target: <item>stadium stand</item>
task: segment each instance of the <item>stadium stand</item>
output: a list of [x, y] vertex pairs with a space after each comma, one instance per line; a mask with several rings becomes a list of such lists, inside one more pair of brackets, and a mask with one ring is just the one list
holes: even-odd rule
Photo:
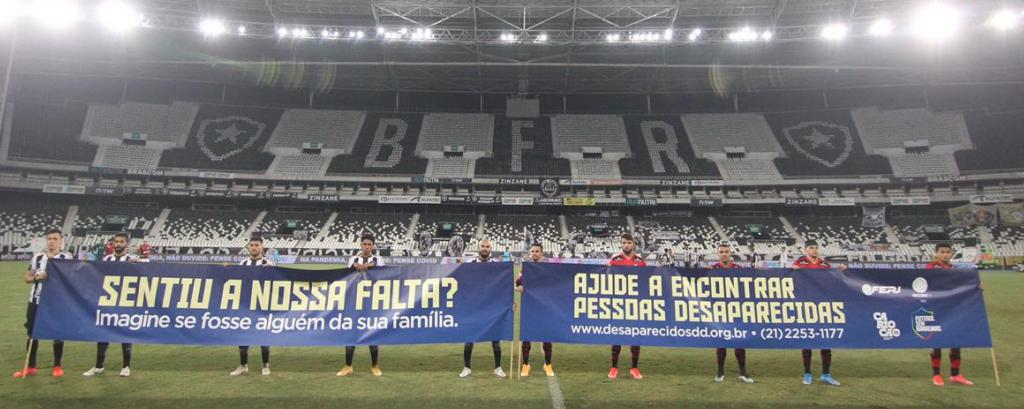
[[546, 117], [527, 119], [512, 119], [498, 116], [495, 121], [493, 144], [493, 155], [476, 160], [476, 175], [511, 176], [571, 176], [571, 171], [568, 160], [554, 157], [550, 119]]
[[1010, 112], [990, 113], [982, 111], [973, 111], [964, 114], [964, 118], [974, 144], [974, 150], [959, 151], [955, 153], [956, 161], [960, 170], [967, 171], [1015, 170], [1023, 168], [1024, 164], [1021, 160], [1024, 156], [1024, 140], [1020, 136], [1020, 130], [1024, 128], [1024, 116], [1019, 112]]
[[451, 178], [468, 178], [473, 176], [471, 172], [473, 168], [473, 160], [461, 157], [441, 157], [443, 158], [429, 159], [426, 177]]
[[629, 153], [629, 146], [626, 140], [626, 131], [621, 117], [612, 115], [557, 115], [551, 118], [551, 124], [553, 139], [553, 150], [556, 154], [573, 153], [580, 153], [584, 147], [600, 148], [605, 153]]
[[254, 231], [253, 235], [259, 235], [264, 238], [264, 246], [268, 248], [289, 249], [298, 247], [300, 243], [306, 241], [294, 238], [292, 232], [296, 230], [305, 230], [307, 234], [307, 240], [315, 237], [319, 232], [324, 223], [328, 219], [328, 214], [323, 212], [298, 212], [274, 211], [268, 213]]
[[894, 175], [902, 177], [923, 177], [941, 175], [957, 175], [960, 173], [953, 155], [946, 153], [898, 153], [889, 157], [889, 159]]
[[[575, 255], [599, 255], [603, 257], [618, 252], [620, 248], [619, 238], [621, 234], [629, 232], [628, 222], [615, 211], [597, 211], [586, 214], [566, 215], [566, 225], [570, 238], [580, 238], [584, 240], [578, 240], [575, 249]], [[605, 234], [598, 236], [591, 234], [591, 226], [601, 226], [605, 228]]]
[[17, 101], [12, 104], [12, 116], [8, 154], [8, 158], [12, 160], [40, 161], [44, 162], [89, 165], [93, 162], [97, 149], [95, 145], [79, 141], [88, 106], [83, 103], [52, 104], [23, 101]]
[[351, 152], [361, 129], [366, 116], [364, 112], [327, 110], [289, 109], [282, 114], [280, 121], [267, 144], [268, 148], [302, 148], [304, 143], [312, 143], [321, 145], [321, 149], [330, 150], [340, 150], [344, 152]]
[[652, 177], [697, 175], [698, 176], [718, 176], [719, 172], [712, 162], [696, 158], [695, 154], [679, 116], [662, 115], [658, 116], [625, 116], [624, 120], [629, 146], [633, 156], [619, 160], [620, 170], [623, 176], [648, 176]]
[[[757, 240], [782, 240], [790, 238], [780, 220], [776, 217], [753, 217], [731, 216], [720, 216], [715, 218], [719, 223], [727, 236], [734, 240], [738, 239]], [[758, 237], [751, 233], [750, 228], [751, 225], [761, 226], [761, 233]]]
[[578, 160], [574, 160], [570, 162], [570, 167], [573, 177], [585, 179], [619, 179], [621, 175], [616, 161], [591, 158], [585, 158]]
[[810, 175], [876, 175], [892, 173], [887, 160], [883, 156], [866, 154], [849, 111], [817, 111], [794, 113], [773, 113], [764, 115], [785, 155], [773, 161], [781, 174], [788, 177], [806, 177]]
[[0, 206], [0, 225], [2, 229], [0, 233], [0, 254], [8, 254], [17, 249], [23, 248], [31, 243], [33, 239], [37, 239], [48, 229], [53, 227], [60, 228], [67, 208], [38, 203], [5, 201]]
[[511, 251], [526, 251], [528, 246], [526, 232], [527, 230], [535, 242], [542, 244], [546, 251], [553, 252], [561, 248], [564, 242], [561, 238], [558, 218], [554, 216], [522, 214], [497, 214], [486, 216], [485, 237], [490, 238], [496, 251], [506, 252]]
[[740, 159], [717, 159], [714, 161], [718, 167], [723, 179], [734, 181], [748, 181], [755, 180], [768, 181], [781, 180], [782, 176], [771, 160], [767, 159], [759, 159], [744, 158]]
[[191, 103], [175, 101], [170, 105], [130, 102], [116, 105], [98, 104], [90, 104], [82, 134], [83, 140], [89, 140], [107, 138], [119, 140], [126, 134], [144, 134], [147, 141], [166, 142], [179, 146], [188, 133], [198, 110], [198, 105]]
[[107, 145], [102, 145], [98, 150], [92, 166], [123, 169], [155, 169], [159, 162], [160, 152], [161, 151], [143, 146], [123, 144], [111, 144]]
[[693, 145], [694, 152], [700, 157], [708, 157], [707, 153], [726, 153], [726, 148], [742, 148], [749, 153], [757, 152], [762, 153], [776, 153], [782, 151], [778, 143], [772, 135], [771, 130], [763, 116], [756, 114], [745, 114], [690, 114], [682, 115], [682, 121]]
[[425, 175], [427, 161], [415, 156], [422, 115], [413, 114], [370, 113], [365, 120], [357, 141], [351, 153], [337, 156], [332, 159], [327, 171], [328, 174], [382, 174]]
[[266, 172], [273, 159], [272, 155], [262, 152], [263, 148], [276, 126], [281, 116], [281, 110], [207, 105], [201, 105], [184, 148], [166, 150], [161, 157], [159, 166], [176, 168], [226, 170], [245, 172]]
[[288, 177], [298, 177], [307, 178], [311, 176], [320, 176], [324, 174], [325, 166], [327, 163], [327, 158], [323, 156], [315, 154], [299, 154], [297, 155], [282, 155], [276, 156], [275, 160], [271, 166], [270, 174]]
[[962, 148], [970, 147], [971, 143], [967, 133], [967, 128], [962, 114], [958, 112], [933, 112], [922, 108], [885, 111], [874, 108], [863, 108], [852, 111], [852, 116], [867, 151], [892, 148], [904, 148], [906, 143], [927, 140], [930, 146], [954, 146]]
[[492, 148], [494, 118], [489, 114], [451, 114], [431, 113], [423, 116], [422, 128], [416, 150], [418, 152], [442, 152], [451, 147], [457, 147], [466, 152], [490, 152]]
[[173, 209], [170, 214], [158, 237], [150, 239], [150, 244], [154, 246], [175, 247], [243, 247], [247, 239], [239, 236], [246, 231], [259, 211], [245, 210], [236, 210], [229, 212], [210, 210]]
[[863, 246], [885, 242], [883, 228], [866, 228], [861, 226], [862, 218], [850, 216], [815, 216], [798, 219], [794, 225], [797, 231], [802, 235], [805, 240], [814, 240], [818, 242], [824, 256], [851, 255], [851, 249], [859, 248]]
[[374, 235], [379, 247], [388, 247], [402, 249], [409, 247], [405, 238], [411, 219], [411, 215], [391, 213], [369, 213], [339, 212], [338, 216], [333, 224], [329, 228], [328, 235], [313, 241], [313, 247], [320, 248], [355, 250], [359, 248], [359, 237], [366, 232]]

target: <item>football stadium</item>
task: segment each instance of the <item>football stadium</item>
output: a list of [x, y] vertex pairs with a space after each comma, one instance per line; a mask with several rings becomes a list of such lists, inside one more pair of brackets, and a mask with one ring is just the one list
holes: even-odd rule
[[1024, 305], [1024, 0], [0, 0], [0, 370], [0, 399], [4, 408], [250, 408], [254, 407], [523, 408], [705, 407], [710, 408], [871, 407], [1013, 408], [1024, 402]]

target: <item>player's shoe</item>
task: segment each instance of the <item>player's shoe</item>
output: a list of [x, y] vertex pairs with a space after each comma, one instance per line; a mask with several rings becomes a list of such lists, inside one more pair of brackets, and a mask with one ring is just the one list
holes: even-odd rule
[[521, 377], [529, 377], [530, 372], [530, 368], [531, 369], [529, 364], [523, 364], [520, 374]]
[[811, 373], [805, 373], [803, 377], [802, 383], [805, 385], [811, 385], [813, 382], [813, 377]]
[[100, 374], [104, 373], [104, 368], [98, 368], [94, 367], [83, 373], [83, 376], [90, 377]]
[[248, 373], [248, 366], [246, 365], [241, 365], [236, 368], [236, 369], [229, 373], [229, 376], [237, 376]]
[[944, 386], [944, 381], [942, 375], [936, 374], [938, 375], [933, 375], [932, 379], [933, 385], [938, 386]]
[[380, 366], [372, 366], [371, 368], [371, 372], [373, 376], [378, 377], [382, 376], [382, 370], [378, 367]]
[[756, 382], [750, 376], [745, 374], [742, 374], [738, 376], [738, 377], [743, 383], [752, 384]]
[[608, 378], [612, 379], [616, 379], [618, 375], [618, 368], [614, 367], [612, 368], [611, 368], [608, 374]]
[[819, 377], [820, 381], [828, 385], [835, 386], [840, 386], [840, 382], [832, 378], [830, 374], [823, 374]]
[[129, 377], [131, 376], [131, 372], [130, 367], [123, 367], [119, 374], [121, 377]]
[[460, 372], [459, 377], [461, 378], [465, 378], [469, 377], [472, 373], [472, 372], [471, 368], [467, 367], [464, 367], [462, 371]]
[[351, 366], [346, 365], [338, 372], [337, 372], [336, 376], [340, 377], [344, 377], [349, 375], [353, 373], [353, 370]]
[[548, 377], [554, 377], [555, 373], [551, 364], [545, 364], [543, 368], [545, 372]]
[[52, 376], [55, 378], [59, 378], [64, 376], [64, 372], [61, 366], [54, 366], [52, 370]]
[[506, 374], [502, 369], [501, 367], [496, 367], [494, 370], [494, 374], [499, 378], [506, 378], [507, 375]]
[[633, 379], [639, 380], [643, 379], [643, 376], [638, 368], [631, 368], [630, 371], [630, 375], [631, 375]]
[[264, 376], [269, 376], [271, 373], [269, 366], [263, 366], [261, 369], [261, 375]]
[[964, 385], [969, 386], [973, 385], [973, 381], [967, 380], [961, 373], [960, 375], [952, 376], [949, 378], [951, 382]]
[[36, 375], [38, 371], [37, 368], [30, 367], [22, 371], [18, 371], [13, 374], [14, 379], [15, 378], [24, 378], [28, 376], [32, 376]]
[[724, 372], [720, 372], [718, 373], [717, 373], [714, 379], [714, 380], [716, 383], [720, 383], [724, 382], [725, 376]]

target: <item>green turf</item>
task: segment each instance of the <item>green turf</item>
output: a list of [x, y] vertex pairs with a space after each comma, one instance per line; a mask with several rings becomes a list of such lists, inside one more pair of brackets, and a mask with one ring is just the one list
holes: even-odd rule
[[[0, 408], [61, 408], [65, 407], [148, 408], [378, 407], [387, 408], [464, 407], [469, 408], [552, 408], [549, 382], [538, 365], [529, 379], [500, 381], [490, 374], [491, 352], [486, 343], [477, 345], [474, 362], [477, 371], [470, 380], [456, 377], [461, 367], [461, 345], [382, 347], [383, 378], [370, 376], [367, 350], [360, 347], [356, 357], [356, 374], [347, 378], [334, 377], [343, 360], [342, 348], [273, 348], [273, 375], [230, 378], [226, 374], [238, 364], [236, 348], [135, 345], [132, 378], [119, 378], [120, 355], [118, 345], [110, 347], [107, 366], [112, 370], [94, 379], [79, 375], [91, 366], [95, 351], [94, 343], [69, 342], [65, 354], [66, 377], [58, 381], [48, 376], [52, 355], [48, 341], [40, 349], [41, 376], [15, 381], [10, 374], [21, 367], [24, 357], [24, 313], [28, 287], [19, 280], [26, 263], [0, 263], [0, 363], [6, 371], [0, 379]], [[886, 351], [836, 350], [832, 373], [844, 383], [840, 388], [800, 385], [801, 365], [798, 351], [748, 351], [748, 365], [757, 383], [749, 386], [736, 380], [734, 359], [729, 356], [729, 376], [724, 384], [713, 383], [714, 351], [706, 349], [644, 348], [641, 365], [646, 378], [639, 382], [621, 376], [616, 382], [606, 379], [608, 347], [555, 345], [555, 368], [566, 408], [677, 407], [742, 408], [849, 407], [1024, 407], [1024, 357], [1020, 349], [1024, 311], [1018, 294], [1024, 293], [1024, 273], [994, 272], [982, 273], [991, 326], [998, 354], [1002, 387], [996, 388], [988, 350], [964, 350], [964, 373], [977, 383], [974, 387], [947, 386], [941, 389], [931, 385], [927, 350]], [[543, 362], [539, 344], [533, 354], [536, 364]], [[253, 349], [250, 360], [259, 361], [258, 349]], [[508, 342], [503, 344], [508, 371]]]

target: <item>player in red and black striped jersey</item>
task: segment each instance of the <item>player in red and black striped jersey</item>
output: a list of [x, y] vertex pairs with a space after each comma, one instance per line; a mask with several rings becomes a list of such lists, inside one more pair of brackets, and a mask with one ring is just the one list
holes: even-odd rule
[[[39, 341], [33, 338], [33, 331], [38, 305], [44, 282], [47, 278], [47, 268], [49, 261], [57, 259], [73, 259], [72, 255], [63, 251], [63, 237], [60, 229], [50, 229], [45, 234], [46, 246], [43, 252], [34, 254], [30, 262], [29, 267], [24, 276], [24, 281], [32, 286], [28, 303], [25, 327], [27, 331], [28, 339], [26, 345], [29, 352], [27, 367], [13, 375], [16, 379], [37, 374], [37, 358]], [[51, 375], [58, 378], [63, 376], [62, 361], [64, 342], [60, 340], [53, 340], [54, 364]]]
[[[727, 269], [742, 268], [733, 261], [731, 246], [727, 243], [721, 243], [718, 247], [717, 252], [720, 260], [708, 268], [713, 269]], [[735, 348], [734, 352], [739, 368], [739, 379], [745, 383], [754, 383], [754, 381], [749, 375], [746, 370], [746, 352], [745, 348]], [[717, 348], [716, 353], [717, 373], [715, 378], [715, 382], [723, 382], [725, 377], [724, 366], [727, 354], [726, 348]]]
[[[621, 252], [613, 257], [609, 260], [609, 266], [628, 266], [645, 267], [646, 263], [642, 256], [636, 252], [636, 242], [633, 236], [629, 233], [621, 235]], [[632, 362], [630, 373], [633, 378], [638, 380], [644, 378], [638, 368], [640, 352], [640, 346], [635, 345], [630, 347]], [[611, 345], [611, 368], [608, 374], [609, 379], [613, 379], [617, 378], [618, 372], [618, 362], [621, 351], [621, 345]]]
[[[274, 263], [265, 257], [262, 238], [258, 236], [252, 236], [247, 246], [250, 255], [239, 263], [240, 266], [252, 266], [273, 267]], [[248, 373], [248, 360], [249, 346], [239, 346], [240, 365], [236, 369], [229, 373], [230, 376], [237, 376]], [[270, 346], [260, 346], [262, 363], [261, 374], [268, 377], [271, 373], [269, 365], [270, 355]], [[140, 253], [142, 250], [142, 246], [140, 246]], [[145, 242], [144, 245], [149, 246]]]
[[[926, 265], [925, 269], [953, 269], [951, 262], [953, 253], [951, 244], [943, 242], [936, 244], [934, 260]], [[950, 348], [949, 356], [951, 373], [950, 382], [966, 385], [973, 385], [972, 381], [968, 380], [960, 373], [961, 361], [961, 348]], [[944, 382], [941, 374], [942, 348], [934, 348], [930, 355], [931, 362], [933, 373], [933, 384], [937, 386], [943, 386]]]
[[[521, 370], [520, 376], [525, 377], [529, 376], [531, 368], [529, 362], [530, 353], [532, 348], [532, 343], [529, 341], [523, 341], [521, 348], [523, 363]], [[542, 342], [545, 363], [544, 368], [546, 375], [550, 377], [555, 376], [552, 365], [552, 356], [553, 346], [551, 342]], [[538, 243], [533, 243], [530, 248], [529, 259], [525, 262], [543, 262], [544, 258], [542, 245]], [[516, 279], [516, 291], [520, 292], [524, 291], [522, 278], [522, 274]]]
[[[828, 262], [821, 258], [818, 243], [813, 240], [807, 240], [804, 245], [804, 255], [795, 260], [792, 267], [794, 269], [831, 269], [832, 267]], [[823, 383], [834, 386], [839, 386], [840, 382], [831, 377], [830, 370], [832, 358], [832, 353], [831, 349], [823, 349], [820, 351], [822, 362], [822, 374], [820, 379]], [[808, 349], [802, 349], [802, 354], [804, 370], [803, 383], [809, 386], [813, 381], [811, 370], [812, 350]], [[846, 265], [840, 265], [836, 267], [841, 270], [846, 270]]]

